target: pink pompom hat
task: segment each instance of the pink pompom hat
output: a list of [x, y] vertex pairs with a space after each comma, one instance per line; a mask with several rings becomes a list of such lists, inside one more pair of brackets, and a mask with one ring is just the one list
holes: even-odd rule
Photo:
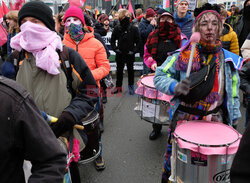
[[83, 12], [79, 7], [75, 6], [70, 6], [66, 11], [63, 19], [64, 23], [68, 17], [75, 17], [79, 19], [82, 23], [84, 25], [85, 25], [85, 21], [84, 17]]

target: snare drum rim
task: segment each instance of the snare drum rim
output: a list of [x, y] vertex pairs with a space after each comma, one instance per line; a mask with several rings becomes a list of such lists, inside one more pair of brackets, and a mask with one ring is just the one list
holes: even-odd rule
[[234, 141], [230, 143], [217, 145], [213, 145], [201, 144], [193, 142], [187, 140], [182, 138], [175, 133], [174, 134], [175, 138], [178, 140], [179, 139], [185, 142], [199, 146], [206, 147], [223, 147], [228, 146], [228, 147], [235, 143], [239, 140], [240, 140], [240, 137], [238, 133], [238, 137], [237, 140]]
[[[99, 113], [98, 112], [94, 110], [95, 111], [93, 111], [86, 116], [86, 117], [81, 120], [82, 125], [85, 126], [90, 124], [96, 121], [99, 117]], [[93, 114], [94, 112], [95, 114], [96, 115], [91, 118], [89, 119], [86, 119]]]
[[[192, 142], [181, 137], [177, 134], [175, 133], [177, 132], [174, 132], [174, 136], [176, 139], [177, 140], [179, 139], [185, 142], [199, 146], [206, 147], [223, 147], [227, 146], [228, 147], [235, 143], [241, 139], [241, 135], [234, 129], [231, 129], [236, 132], [237, 132], [237, 137], [238, 135], [237, 139], [232, 142], [226, 144], [214, 145], [201, 144], [193, 142]], [[217, 122], [198, 121], [201, 122], [207, 123], [222, 124]], [[185, 124], [187, 123], [182, 123]], [[181, 123], [180, 126], [182, 125]]]
[[155, 76], [153, 75], [146, 75], [141, 78], [141, 82], [142, 85], [147, 87], [151, 89], [156, 89], [154, 90], [159, 91], [155, 88], [157, 87], [153, 87], [149, 86], [146, 84], [142, 82], [142, 79], [150, 76]]
[[82, 164], [86, 164], [92, 162], [100, 155], [101, 151], [101, 146], [99, 142], [99, 150], [98, 151], [94, 156], [87, 159], [79, 160], [78, 163], [84, 165]]

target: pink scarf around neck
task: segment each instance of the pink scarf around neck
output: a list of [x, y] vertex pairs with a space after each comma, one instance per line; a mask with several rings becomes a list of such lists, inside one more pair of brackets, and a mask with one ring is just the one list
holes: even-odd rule
[[60, 67], [59, 56], [55, 49], [59, 49], [61, 52], [63, 47], [60, 36], [58, 36], [56, 32], [52, 31], [46, 27], [41, 25], [32, 23], [28, 21], [23, 24], [20, 28], [21, 30], [22, 31], [12, 38], [10, 44], [11, 48], [21, 51], [23, 49], [27, 51], [32, 53], [36, 60], [36, 66], [42, 69], [47, 71], [49, 74], [56, 75], [60, 73], [58, 69]]

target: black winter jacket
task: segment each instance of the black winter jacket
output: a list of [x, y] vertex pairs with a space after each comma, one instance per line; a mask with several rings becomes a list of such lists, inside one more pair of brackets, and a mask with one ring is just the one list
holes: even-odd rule
[[96, 24], [95, 22], [94, 31], [102, 36], [106, 36], [107, 34], [107, 30], [103, 28], [105, 27], [101, 24], [101, 23], [97, 22]]
[[249, 61], [243, 65], [242, 68], [239, 73], [240, 77], [240, 89], [241, 89], [246, 93], [250, 94], [250, 61]]
[[[114, 29], [111, 36], [111, 46], [114, 51], [118, 49], [124, 54], [128, 54], [129, 52], [130, 51], [134, 53], [134, 54], [138, 52], [138, 46], [140, 38], [139, 39], [139, 34], [138, 30], [135, 26], [131, 25], [130, 24], [127, 30], [123, 30], [120, 24], [114, 28]], [[116, 41], [118, 41], [117, 43], [116, 45]]]
[[248, 125], [241, 139], [241, 141], [237, 152], [235, 156], [231, 167], [230, 174], [230, 182], [233, 183], [249, 183], [250, 179], [250, 171], [249, 166], [250, 158], [249, 153], [250, 155], [250, 123], [248, 123]]
[[143, 55], [144, 51], [144, 46], [147, 41], [148, 35], [155, 29], [153, 25], [151, 25], [149, 21], [144, 18], [143, 18], [139, 24], [138, 27], [139, 32], [141, 41], [139, 50], [141, 55]]
[[1, 174], [0, 179], [0, 183], [24, 183], [23, 164], [24, 159], [32, 161], [32, 174], [29, 180], [29, 183], [45, 182], [48, 183], [63, 182], [63, 179], [66, 166], [66, 153], [58, 143], [56, 138], [47, 123], [43, 118], [28, 92], [23, 87], [12, 80], [0, 76], [0, 99], [1, 103], [0, 108], [0, 140], [0, 162], [1, 160], [0, 169]]
[[250, 32], [250, 27], [249, 29], [250, 24], [250, 21], [245, 21], [243, 17], [244, 16], [241, 16], [235, 26], [234, 32], [235, 31], [238, 37], [239, 43], [239, 47], [240, 49], [246, 39], [248, 35]]

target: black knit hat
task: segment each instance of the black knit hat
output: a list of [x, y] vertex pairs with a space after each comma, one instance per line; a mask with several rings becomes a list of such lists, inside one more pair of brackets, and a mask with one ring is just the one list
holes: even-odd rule
[[44, 23], [50, 30], [55, 31], [55, 23], [53, 18], [52, 11], [44, 2], [40, 1], [32, 1], [23, 5], [21, 9], [18, 14], [18, 23], [20, 27], [21, 25], [21, 21], [26, 17], [33, 17], [38, 19]]

